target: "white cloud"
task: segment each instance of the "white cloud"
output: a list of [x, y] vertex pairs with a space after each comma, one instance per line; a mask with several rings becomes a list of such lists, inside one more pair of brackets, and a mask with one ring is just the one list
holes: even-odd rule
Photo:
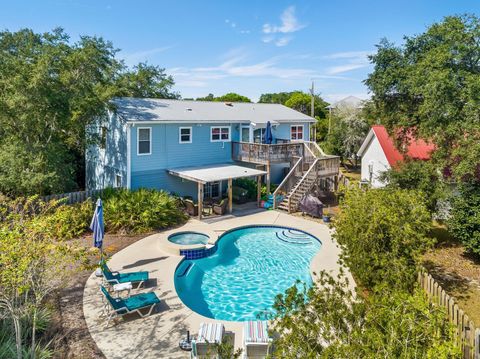
[[283, 37], [282, 37], [275, 42], [275, 44], [277, 47], [281, 47], [285, 46], [290, 42], [292, 38], [287, 36]]
[[162, 47], [154, 48], [151, 49], [134, 52], [123, 55], [123, 60], [124, 58], [126, 64], [132, 66], [144, 61], [150, 60], [151, 57], [160, 53], [168, 50], [172, 48], [172, 46], [166, 46]]
[[327, 68], [326, 73], [330, 75], [334, 75], [343, 73], [370, 66], [370, 63], [368, 59], [368, 55], [372, 53], [369, 51], [350, 51], [348, 52], [339, 52], [326, 55], [322, 57], [323, 59], [343, 62], [344, 63], [334, 65]]
[[300, 24], [295, 14], [295, 6], [288, 6], [283, 12], [280, 17], [281, 25], [272, 25], [268, 23], [264, 23], [262, 31], [267, 34], [278, 33], [292, 33], [298, 31], [307, 26], [303, 24]]
[[262, 38], [262, 42], [267, 43], [269, 43], [273, 41], [274, 39], [274, 37], [272, 36], [265, 36], [263, 37]]

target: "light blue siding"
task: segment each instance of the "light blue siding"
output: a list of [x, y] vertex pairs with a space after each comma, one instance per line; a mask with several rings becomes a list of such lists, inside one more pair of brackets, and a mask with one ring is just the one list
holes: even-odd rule
[[107, 119], [89, 127], [88, 131], [94, 136], [100, 137], [102, 127], [107, 128], [105, 148], [103, 149], [97, 144], [89, 146], [86, 151], [86, 189], [98, 189], [116, 186], [116, 177], [121, 175], [121, 187], [127, 187], [127, 138], [126, 123], [113, 114], [110, 114]]
[[[283, 139], [290, 140], [291, 136], [291, 126], [294, 124], [287, 123], [283, 123], [278, 125], [274, 128], [272, 132], [274, 139]], [[309, 123], [298, 123], [300, 124], [295, 124], [296, 126], [301, 125], [303, 125], [303, 133], [304, 139], [302, 140], [309, 141], [310, 138]]]
[[[167, 170], [174, 168], [224, 163], [232, 162], [231, 153], [231, 142], [211, 142], [211, 127], [222, 127], [229, 126], [231, 130], [231, 141], [239, 141], [239, 124], [203, 124], [153, 124], [149, 126], [139, 125], [131, 127], [131, 188], [147, 187], [161, 189], [183, 195], [188, 195], [197, 198], [197, 184], [190, 181], [186, 181], [168, 174]], [[152, 150], [150, 155], [138, 155], [137, 132], [138, 127], [150, 127], [152, 132]], [[179, 127], [192, 127], [192, 143], [179, 143]]]

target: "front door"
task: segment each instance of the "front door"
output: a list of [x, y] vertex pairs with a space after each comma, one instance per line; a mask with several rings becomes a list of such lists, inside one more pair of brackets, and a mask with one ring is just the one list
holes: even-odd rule
[[241, 142], [250, 142], [250, 128], [248, 127], [243, 127], [242, 125], [241, 132]]

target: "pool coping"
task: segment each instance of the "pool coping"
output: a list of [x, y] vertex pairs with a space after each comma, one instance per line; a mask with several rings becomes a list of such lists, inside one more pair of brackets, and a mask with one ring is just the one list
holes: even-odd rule
[[140, 292], [152, 291], [156, 293], [162, 301], [157, 313], [145, 318], [134, 318], [126, 320], [119, 320], [115, 326], [103, 329], [103, 321], [100, 317], [102, 298], [97, 287], [101, 281], [92, 274], [86, 284], [84, 294], [84, 314], [90, 333], [107, 359], [150, 358], [188, 358], [189, 354], [178, 349], [178, 340], [189, 330], [193, 333], [197, 332], [200, 322], [211, 322], [216, 321], [224, 323], [226, 330], [235, 334], [235, 347], [241, 347], [243, 322], [215, 320], [203, 316], [186, 307], [176, 293], [174, 282], [175, 269], [183, 260], [183, 256], [175, 255], [165, 251], [159, 243], [160, 239], [173, 233], [187, 230], [203, 233], [207, 231], [216, 235], [215, 244], [225, 232], [238, 228], [256, 226], [282, 227], [302, 231], [316, 238], [321, 244], [321, 248], [309, 263], [313, 281], [317, 272], [324, 269], [334, 274], [339, 273], [338, 257], [340, 250], [331, 237], [331, 231], [326, 225], [275, 211], [266, 211], [246, 216], [230, 218], [211, 224], [192, 219], [182, 227], [149, 236], [127, 247], [113, 256], [109, 263], [114, 270], [127, 271], [148, 270], [156, 285], [140, 290]]

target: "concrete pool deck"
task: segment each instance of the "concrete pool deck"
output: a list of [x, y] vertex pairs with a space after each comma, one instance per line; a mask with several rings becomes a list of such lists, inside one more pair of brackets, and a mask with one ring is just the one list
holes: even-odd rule
[[[84, 289], [83, 308], [85, 319], [91, 335], [107, 359], [154, 358], [190, 358], [190, 353], [179, 350], [178, 343], [189, 329], [192, 335], [196, 335], [201, 322], [213, 322], [217, 320], [204, 317], [185, 306], [178, 297], [174, 285], [174, 271], [183, 257], [172, 254], [162, 249], [160, 242], [166, 235], [179, 231], [215, 232], [218, 236], [229, 229], [249, 225], [275, 225], [291, 227], [305, 231], [318, 238], [322, 243], [321, 249], [313, 259], [310, 268], [312, 273], [326, 270], [335, 275], [339, 272], [338, 257], [341, 252], [331, 238], [331, 231], [326, 225], [276, 211], [265, 211], [254, 214], [220, 220], [214, 223], [207, 223], [192, 219], [181, 227], [146, 237], [116, 253], [108, 262], [111, 269], [125, 272], [144, 270], [149, 271], [151, 280], [138, 292], [155, 292], [162, 302], [151, 316], [143, 318], [135, 315], [114, 321], [105, 329], [105, 320], [102, 316], [103, 304], [100, 289], [101, 279], [92, 274], [88, 280]], [[223, 323], [227, 332], [233, 333], [236, 347], [242, 347], [242, 322], [218, 321]], [[131, 294], [138, 293], [134, 289]]]

